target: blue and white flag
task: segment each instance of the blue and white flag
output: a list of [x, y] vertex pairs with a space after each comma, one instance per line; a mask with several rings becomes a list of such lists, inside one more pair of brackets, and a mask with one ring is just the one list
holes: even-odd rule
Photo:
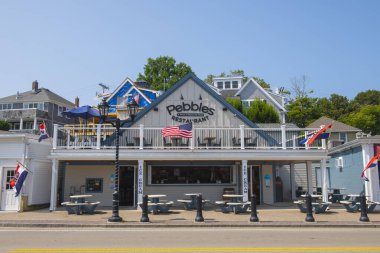
[[15, 178], [16, 180], [15, 185], [13, 188], [14, 191], [16, 192], [15, 197], [16, 197], [20, 194], [21, 190], [21, 189], [26, 178], [28, 173], [27, 169], [23, 166], [20, 167], [20, 163], [18, 163], [15, 172]]

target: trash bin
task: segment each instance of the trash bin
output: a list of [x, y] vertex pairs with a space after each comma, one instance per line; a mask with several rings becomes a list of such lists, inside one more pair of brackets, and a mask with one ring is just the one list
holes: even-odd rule
[[[233, 188], [224, 188], [223, 191], [223, 195], [226, 194], [235, 194], [235, 189]], [[232, 199], [228, 197], [223, 197], [223, 200], [227, 201]]]
[[283, 202], [283, 183], [280, 177], [276, 177], [276, 182], [275, 180], [276, 188], [276, 202]]

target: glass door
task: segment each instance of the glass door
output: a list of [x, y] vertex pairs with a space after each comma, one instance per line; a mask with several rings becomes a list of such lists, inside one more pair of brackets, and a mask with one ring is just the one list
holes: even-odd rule
[[1, 195], [2, 193], [1, 200], [1, 210], [8, 211], [17, 211], [18, 209], [18, 199], [19, 198], [15, 197], [15, 192], [10, 184], [10, 182], [14, 177], [15, 173], [15, 169], [11, 168], [4, 168], [3, 174], [3, 178], [1, 186]]

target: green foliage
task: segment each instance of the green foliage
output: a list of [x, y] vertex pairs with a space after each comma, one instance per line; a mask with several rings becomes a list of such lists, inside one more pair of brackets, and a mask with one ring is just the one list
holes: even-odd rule
[[357, 112], [352, 113], [347, 117], [343, 120], [343, 122], [352, 126], [356, 127], [360, 129], [364, 132], [367, 133], [371, 133], [372, 135], [376, 135], [380, 134], [380, 105], [366, 105], [363, 107]]
[[253, 78], [261, 87], [266, 88], [270, 88], [270, 84], [266, 82], [265, 81], [265, 80], [258, 77], [253, 77]]
[[243, 112], [242, 105], [242, 103], [240, 99], [238, 98], [226, 98], [226, 101], [230, 104], [236, 109], [240, 112]]
[[204, 82], [210, 85], [213, 83], [213, 79], [215, 76], [211, 74], [207, 75], [206, 79], [204, 79]]
[[366, 90], [368, 91], [358, 93], [354, 99], [355, 100], [353, 101], [362, 106], [367, 105], [380, 105], [380, 91], [374, 90]]
[[306, 96], [302, 97], [298, 97], [293, 100], [290, 101], [287, 106], [288, 113], [287, 114], [288, 120], [286, 121], [294, 123], [298, 126], [301, 127], [305, 127], [312, 122], [322, 116], [321, 112], [316, 105], [317, 99]]
[[0, 121], [0, 130], [7, 131], [9, 131], [10, 127], [9, 123], [7, 121], [1, 120]]
[[318, 99], [317, 103], [316, 104], [316, 110], [320, 110], [318, 111], [323, 115], [336, 120], [340, 120], [344, 118], [350, 113], [354, 111], [354, 105], [347, 97], [336, 94], [332, 94], [329, 99], [325, 98]]
[[175, 59], [171, 57], [167, 56], [160, 56], [155, 59], [149, 58], [147, 63], [144, 67], [144, 74], [139, 73], [137, 80], [138, 81], [144, 80], [151, 84], [151, 89], [162, 90], [167, 90], [172, 86], [180, 79], [184, 76], [192, 71], [191, 67], [182, 62], [177, 64]]
[[250, 107], [245, 109], [244, 111], [244, 115], [253, 122], [256, 123], [280, 123], [280, 119], [279, 115], [275, 109], [270, 105], [266, 103], [266, 101], [257, 100], [252, 102]]

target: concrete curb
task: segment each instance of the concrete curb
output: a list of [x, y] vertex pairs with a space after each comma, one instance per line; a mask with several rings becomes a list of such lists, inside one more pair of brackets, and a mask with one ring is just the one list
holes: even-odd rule
[[152, 222], [146, 223], [134, 222], [110, 223], [79, 223], [48, 222], [18, 221], [9, 221], [7, 222], [1, 222], [0, 227], [27, 228], [35, 227], [38, 228], [107, 228], [147, 228], [145, 227], [154, 228], [175, 228], [194, 227], [199, 228], [203, 227], [207, 228], [211, 227], [248, 228], [261, 228], [265, 227], [276, 228], [293, 227], [302, 228], [319, 227], [324, 228], [328, 227], [341, 228], [357, 227], [368, 228], [380, 228], [380, 222], [346, 222], [342, 223], [338, 222], [269, 222], [212, 222], [187, 222], [183, 223]]

